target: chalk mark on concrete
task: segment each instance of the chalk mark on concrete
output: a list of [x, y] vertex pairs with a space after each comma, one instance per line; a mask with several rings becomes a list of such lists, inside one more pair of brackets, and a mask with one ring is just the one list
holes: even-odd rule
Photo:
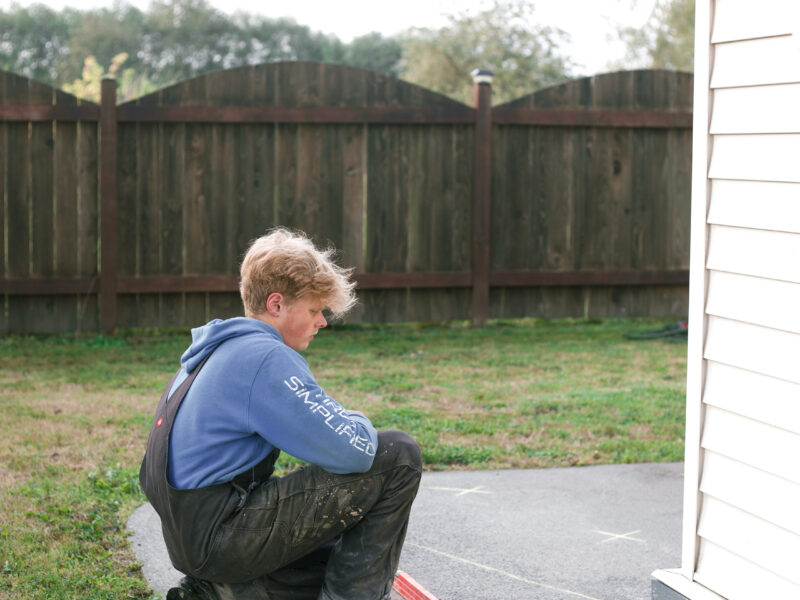
[[522, 582], [531, 585], [551, 590], [557, 592], [589, 600], [602, 600], [597, 598], [577, 592], [561, 588], [540, 582], [535, 581], [486, 565], [432, 548], [418, 544], [406, 541], [405, 545], [422, 549], [468, 565], [472, 566]]
[[611, 536], [598, 543], [605, 543], [616, 540], [620, 539], [637, 542], [644, 543], [645, 540], [633, 537], [631, 536], [634, 534], [640, 533], [640, 530], [631, 531], [626, 533], [620, 534], [616, 534], [600, 530], [593, 530], [593, 532], [598, 534]]
[[472, 493], [481, 494], [491, 494], [491, 492], [483, 489], [486, 486], [480, 485], [473, 488], [468, 489], [462, 488], [458, 488], [435, 486], [425, 486], [424, 489], [428, 489], [445, 491], [449, 491], [460, 492], [454, 495], [461, 496]]

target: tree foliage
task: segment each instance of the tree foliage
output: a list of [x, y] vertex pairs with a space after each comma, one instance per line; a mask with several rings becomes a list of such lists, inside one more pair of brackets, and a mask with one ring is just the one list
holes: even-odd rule
[[[55, 86], [74, 85], [104, 65], [112, 65], [115, 57], [126, 54], [124, 74], [157, 87], [216, 70], [283, 60], [299, 60], [335, 62], [396, 75], [402, 51], [399, 41], [376, 33], [357, 38], [347, 45], [336, 37], [317, 32], [290, 19], [273, 19], [241, 12], [229, 16], [212, 7], [207, 0], [154, 0], [146, 12], [122, 2], [116, 2], [112, 7], [85, 11], [67, 9], [57, 12], [42, 5], [23, 6], [15, 4], [7, 11], [0, 10], [0, 67]], [[85, 71], [87, 57], [91, 57], [89, 71]]]
[[96, 102], [100, 102], [102, 79], [107, 76], [114, 76], [117, 80], [117, 94], [119, 101], [124, 101], [142, 96], [154, 90], [155, 86], [144, 76], [136, 74], [133, 68], [121, 68], [128, 57], [124, 52], [112, 57], [111, 63], [107, 71], [100, 65], [95, 57], [91, 55], [86, 58], [81, 77], [70, 84], [63, 85], [63, 90], [81, 98]]
[[8, 13], [0, 10], [0, 65], [4, 70], [12, 71], [43, 82], [53, 82], [63, 70], [68, 59], [71, 28], [70, 18], [74, 15], [69, 11], [56, 12], [43, 5], [35, 5], [28, 7], [13, 5]]
[[620, 35], [626, 45], [625, 64], [630, 67], [659, 68], [689, 71], [693, 70], [695, 0], [658, 0], [645, 26], [640, 29], [629, 27], [620, 30]]
[[215, 70], [282, 60], [305, 60], [320, 61], [324, 59], [326, 46], [336, 45], [338, 40], [313, 31], [289, 19], [271, 19], [240, 13], [231, 18], [211, 7], [206, 0], [165, 0], [154, 2], [148, 14], [148, 21], [142, 48], [142, 55], [148, 69], [158, 74], [158, 79], [172, 82]]
[[385, 38], [379, 33], [375, 32], [356, 38], [344, 48], [344, 54], [340, 62], [348, 65], [378, 72], [398, 76], [401, 72], [401, 63], [403, 52], [403, 46], [397, 38]]
[[494, 72], [493, 95], [496, 101], [506, 101], [531, 93], [537, 89], [566, 80], [572, 65], [568, 59], [558, 54], [559, 43], [568, 37], [563, 31], [537, 24], [533, 5], [528, 0], [496, 0], [493, 7], [473, 16], [462, 14], [449, 17], [449, 24], [441, 29], [411, 29], [404, 44], [403, 69], [402, 78], [470, 104], [472, 103], [472, 80], [470, 74], [475, 68], [488, 68]]
[[66, 50], [66, 61], [62, 69], [57, 75], [56, 82], [61, 83], [81, 78], [86, 68], [86, 60], [92, 56], [98, 65], [113, 65], [115, 57], [125, 54], [126, 68], [140, 73], [146, 72], [139, 54], [141, 50], [141, 39], [145, 32], [146, 17], [139, 9], [125, 5], [117, 4], [110, 8], [104, 8], [83, 13], [70, 10], [70, 36]]
[[[111, 7], [82, 11], [66, 8], [58, 12], [38, 4], [27, 6], [14, 4], [6, 11], [0, 10], [0, 68], [94, 98], [96, 83], [107, 72], [115, 70], [128, 87], [118, 93], [124, 100], [142, 90], [151, 90], [211, 71], [268, 62], [298, 60], [338, 63], [398, 76], [471, 104], [471, 70], [486, 67], [496, 72], [493, 87], [496, 99], [507, 100], [566, 79], [572, 63], [558, 54], [558, 45], [565, 37], [564, 32], [537, 24], [531, 0], [496, 0], [494, 7], [474, 16], [463, 14], [451, 16], [447, 26], [437, 30], [413, 29], [402, 36], [387, 38], [378, 33], [366, 34], [347, 43], [286, 18], [274, 19], [243, 12], [228, 15], [212, 7], [208, 0], [153, 0], [146, 12], [118, 0]], [[124, 54], [124, 64], [115, 62]]]

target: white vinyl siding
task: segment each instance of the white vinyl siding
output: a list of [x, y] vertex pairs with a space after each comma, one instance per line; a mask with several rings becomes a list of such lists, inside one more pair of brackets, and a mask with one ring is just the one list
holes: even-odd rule
[[800, 355], [800, 335], [794, 334], [773, 328], [769, 328], [717, 317], [709, 317], [708, 332], [704, 357], [708, 360], [712, 360], [743, 369], [800, 384], [800, 370], [797, 365]]
[[800, 285], [778, 280], [747, 276], [711, 270], [706, 310], [707, 314], [783, 330], [800, 334]]
[[715, 47], [713, 72], [711, 83], [713, 89], [728, 87], [738, 87], [760, 85], [770, 85], [782, 83], [795, 83], [800, 81], [800, 62], [796, 58], [798, 53], [796, 36], [789, 34], [775, 37], [719, 44]]
[[[700, 548], [699, 559], [700, 567], [695, 575], [696, 581], [728, 600], [796, 600], [800, 591], [800, 587], [749, 561], [716, 545], [712, 542], [708, 542]], [[765, 590], [769, 590], [769, 595], [764, 595]], [[698, 593], [697, 600], [702, 597]]]
[[798, 167], [800, 163], [800, 134], [736, 135], [722, 135], [714, 137], [714, 145], [709, 173], [711, 179], [734, 179], [767, 181], [800, 182]]
[[705, 403], [763, 423], [786, 429], [800, 435], [800, 384], [768, 376], [709, 360], [707, 366], [707, 372], [704, 397]]
[[[794, 584], [800, 592], [800, 571], [797, 567], [797, 561], [800, 554], [800, 538], [796, 534], [757, 518], [711, 496], [706, 496], [703, 501], [710, 509], [704, 511], [700, 519], [699, 534], [712, 543], [747, 560], [756, 566], [766, 570]], [[774, 595], [768, 594], [760, 597], [774, 599]]]
[[710, 269], [782, 280], [796, 283], [800, 282], [800, 234], [711, 225], [709, 236], [709, 245], [706, 268]]
[[[800, 454], [800, 436], [788, 430], [765, 424], [712, 406], [707, 407], [702, 443], [704, 449], [713, 451], [738, 461], [749, 467], [754, 468], [795, 483], [800, 483], [800, 463], [797, 459]], [[800, 552], [793, 556], [796, 566]], [[710, 508], [705, 506], [702, 514], [709, 512]], [[708, 471], [704, 468], [704, 476], [708, 475]], [[800, 548], [800, 536], [796, 540]], [[787, 515], [784, 519], [788, 521], [791, 517]], [[796, 569], [799, 576], [800, 569]]]
[[800, 233], [800, 186], [789, 183], [729, 180], [713, 180], [708, 218], [709, 224], [734, 226], [776, 231]]
[[[715, 91], [713, 115], [710, 134], [715, 135], [737, 133], [783, 133], [800, 131], [800, 84], [788, 84], [780, 86], [771, 85], [739, 88], [723, 88]], [[748, 113], [749, 118], [743, 121], [740, 116]]]
[[700, 599], [705, 588], [727, 600], [800, 599], [800, 108], [800, 0], [697, 0], [697, 45], [696, 83], [709, 88], [695, 93], [695, 149], [705, 153], [694, 162], [693, 207], [693, 232], [691, 284], [703, 296], [690, 306], [689, 378], [687, 382], [687, 471], [682, 574], [692, 586], [688, 597]]
[[752, 0], [718, 0], [715, 4], [714, 24], [711, 42], [715, 44], [734, 41], [775, 36], [789, 33], [793, 33], [791, 23], [797, 18], [798, 12], [793, 0], [760, 0], [756, 3]]
[[709, 450], [706, 454], [705, 462], [707, 467], [701, 482], [701, 491], [706, 494], [752, 515], [756, 515], [768, 522], [796, 534], [800, 534], [800, 511], [795, 510], [800, 504], [800, 484], [790, 481], [760, 470], [751, 468], [743, 463]]

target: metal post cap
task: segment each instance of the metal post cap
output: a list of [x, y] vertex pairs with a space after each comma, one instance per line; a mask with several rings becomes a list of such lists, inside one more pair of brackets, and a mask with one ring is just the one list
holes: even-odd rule
[[491, 70], [485, 69], [474, 69], [471, 73], [471, 75], [475, 84], [491, 84], [494, 74]]

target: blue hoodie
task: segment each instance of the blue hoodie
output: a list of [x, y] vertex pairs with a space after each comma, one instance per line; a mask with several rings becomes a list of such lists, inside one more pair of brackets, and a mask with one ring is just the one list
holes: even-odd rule
[[278, 330], [258, 320], [241, 317], [225, 320], [216, 319], [203, 326], [192, 330], [192, 343], [181, 358], [181, 374], [171, 390], [170, 396], [180, 383], [209, 353], [214, 352], [196, 378], [183, 401], [174, 421], [169, 445], [168, 478], [171, 485], [180, 489], [191, 489], [225, 482], [256, 465], [275, 448], [336, 474], [366, 472], [371, 467], [377, 446], [377, 432], [366, 417], [348, 412], [316, 383], [305, 360], [295, 351], [284, 344]]

